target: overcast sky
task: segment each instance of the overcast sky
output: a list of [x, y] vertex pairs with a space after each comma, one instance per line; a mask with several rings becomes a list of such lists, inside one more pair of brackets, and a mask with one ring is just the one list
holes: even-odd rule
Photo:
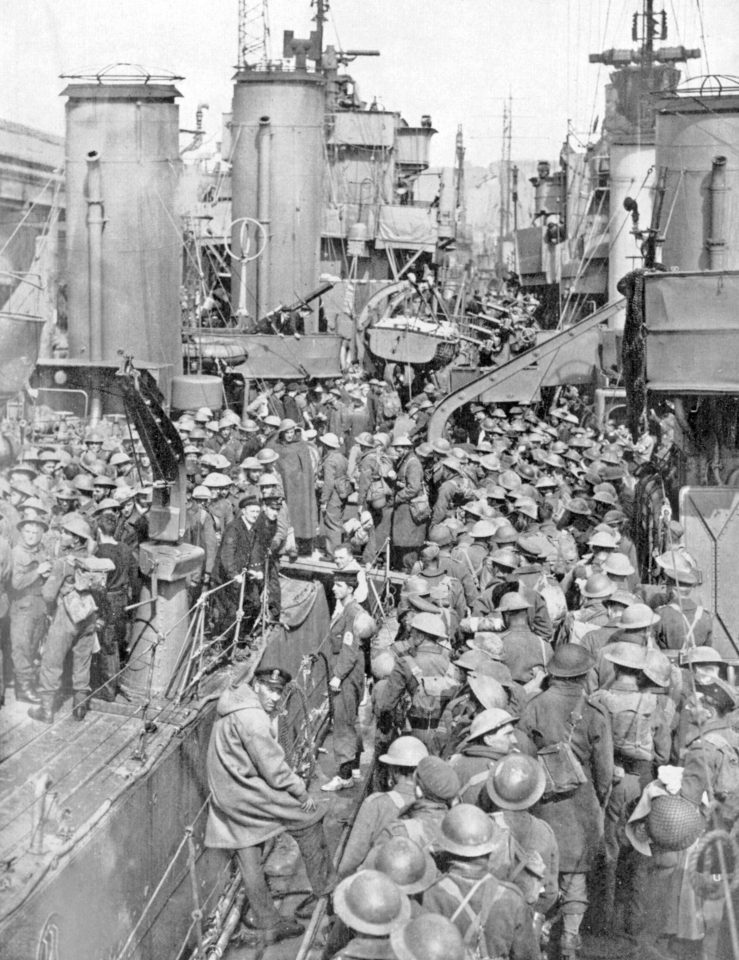
[[[453, 162], [456, 126], [462, 123], [469, 161], [484, 165], [500, 158], [503, 102], [510, 92], [513, 99], [512, 158], [556, 159], [570, 119], [577, 134], [583, 137], [602, 114], [602, 86], [608, 70], [588, 63], [588, 53], [612, 47], [631, 47], [631, 15], [641, 0], [332, 0], [325, 41], [344, 49], [379, 48], [381, 57], [358, 59], [350, 68], [364, 99], [401, 112], [412, 125], [428, 112], [439, 132], [431, 155], [435, 165]], [[122, 60], [183, 75], [181, 126], [192, 127], [197, 103], [209, 103], [206, 125], [209, 135], [219, 140], [220, 115], [230, 109], [231, 79], [236, 58], [238, 0], [2, 0], [0, 116], [53, 132], [63, 133], [62, 73], [98, 68]], [[667, 44], [703, 47], [709, 56], [688, 65], [689, 77], [709, 72], [739, 75], [739, 0], [664, 0], [671, 28]], [[309, 0], [269, 0], [273, 57], [282, 56], [282, 29], [291, 28], [299, 38], [311, 30]]]

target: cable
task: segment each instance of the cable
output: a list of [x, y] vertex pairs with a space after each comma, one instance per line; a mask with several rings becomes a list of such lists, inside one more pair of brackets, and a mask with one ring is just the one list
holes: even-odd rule
[[710, 69], [707, 45], [706, 42], [705, 30], [701, 0], [696, 0], [696, 5], [698, 13], [700, 28], [701, 41], [703, 45], [703, 53], [706, 63], [707, 72], [710, 74]]

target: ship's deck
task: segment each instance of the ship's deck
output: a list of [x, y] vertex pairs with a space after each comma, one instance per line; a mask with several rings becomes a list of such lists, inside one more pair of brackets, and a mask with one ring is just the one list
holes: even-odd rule
[[[128, 704], [112, 709], [96, 700], [82, 723], [71, 716], [71, 697], [62, 704], [53, 725], [46, 725], [27, 717], [28, 704], [16, 702], [10, 688], [0, 718], [0, 859], [3, 881], [3, 914], [12, 909], [73, 844], [102, 809], [107, 809], [134, 779], [162, 752], [188, 719], [186, 711], [169, 708], [156, 717], [156, 729], [141, 740], [143, 725], [140, 711]], [[42, 804], [46, 810], [45, 822], [39, 826]]]

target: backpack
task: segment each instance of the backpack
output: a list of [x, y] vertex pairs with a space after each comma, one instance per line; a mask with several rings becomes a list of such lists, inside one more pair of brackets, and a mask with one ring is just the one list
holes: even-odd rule
[[545, 775], [545, 789], [543, 795], [544, 799], [571, 792], [587, 780], [584, 770], [571, 745], [572, 737], [576, 728], [582, 717], [582, 708], [585, 698], [584, 690], [577, 706], [572, 712], [569, 719], [570, 731], [567, 739], [539, 749], [537, 759]]
[[722, 760], [717, 779], [713, 786], [714, 795], [721, 805], [721, 813], [726, 820], [733, 822], [739, 819], [739, 748], [736, 747], [717, 730], [711, 730], [703, 733], [702, 739], [717, 747], [721, 755]]
[[396, 390], [385, 390], [382, 394], [380, 400], [380, 404], [384, 419], [388, 420], [395, 419], [401, 411], [402, 407], [399, 395]]
[[614, 749], [615, 753], [633, 759], [654, 760], [653, 718], [657, 707], [656, 694], [644, 692], [622, 693], [611, 690], [601, 690], [596, 699], [605, 707], [610, 715]]
[[354, 490], [354, 486], [347, 474], [334, 477], [334, 487], [339, 497], [342, 501], [346, 501]]
[[[485, 935], [485, 926], [495, 902], [503, 896], [506, 888], [501, 884], [497, 884], [494, 890], [492, 884], [485, 881], [495, 880], [491, 874], [487, 874], [472, 886], [465, 897], [450, 877], [444, 876], [439, 882], [439, 887], [456, 900], [458, 905], [449, 919], [452, 923], [456, 922], [458, 916], [464, 912], [469, 922], [463, 937], [467, 950], [467, 954], [472, 956], [473, 960], [498, 960], [490, 956]], [[486, 884], [480, 909], [476, 912], [470, 904], [472, 897], [483, 884]]]
[[417, 688], [412, 694], [409, 714], [420, 719], [439, 719], [446, 705], [458, 692], [461, 685], [457, 667], [447, 659], [444, 671], [440, 670], [441, 664], [429, 664], [425, 673], [415, 657], [406, 655], [402, 658], [417, 683]]

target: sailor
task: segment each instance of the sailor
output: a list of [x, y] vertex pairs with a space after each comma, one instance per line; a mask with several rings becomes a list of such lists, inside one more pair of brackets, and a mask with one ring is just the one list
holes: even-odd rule
[[354, 596], [358, 581], [359, 565], [351, 563], [335, 571], [333, 582], [333, 592], [336, 603], [329, 634], [331, 653], [329, 689], [333, 700], [333, 749], [337, 769], [335, 775], [320, 788], [325, 791], [333, 792], [352, 787], [354, 779], [358, 779], [362, 746], [358, 723], [358, 709], [364, 693], [365, 659], [363, 641], [369, 639], [367, 632], [369, 618]]
[[322, 822], [326, 810], [318, 809], [305, 784], [289, 767], [277, 738], [277, 710], [291, 675], [276, 665], [264, 662], [256, 671], [251, 685], [243, 682], [224, 690], [219, 699], [207, 757], [208, 782], [211, 798], [204, 843], [208, 847], [235, 851], [249, 904], [246, 923], [257, 931], [263, 945], [300, 935], [304, 927], [291, 917], [280, 916], [266, 882], [262, 860], [264, 843], [286, 832], [298, 842], [313, 893], [294, 911], [297, 917], [309, 916], [317, 898], [328, 892], [332, 883], [332, 870]]

